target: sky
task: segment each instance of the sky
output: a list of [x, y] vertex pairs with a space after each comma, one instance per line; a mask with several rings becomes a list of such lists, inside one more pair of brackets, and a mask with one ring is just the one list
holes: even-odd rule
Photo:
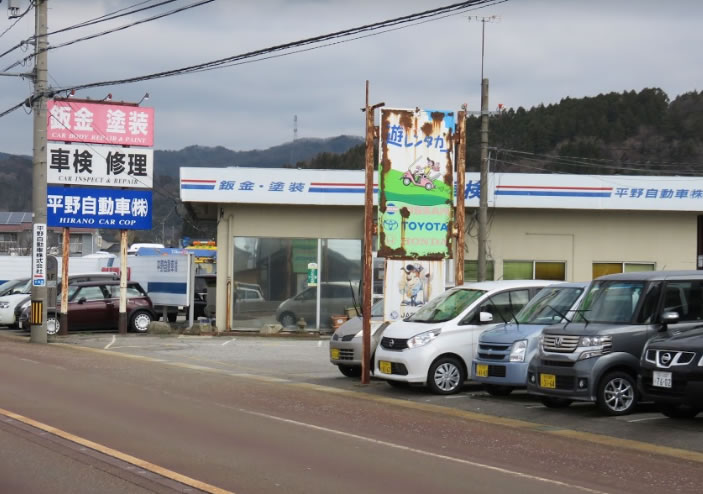
[[[703, 65], [701, 61], [703, 2], [695, 0], [508, 0], [448, 17], [344, 43], [262, 61], [176, 77], [79, 91], [75, 97], [101, 99], [111, 92], [114, 101], [138, 102], [147, 91], [151, 97], [141, 105], [155, 108], [155, 149], [176, 150], [192, 145], [221, 146], [234, 150], [264, 149], [294, 140], [294, 116], [297, 116], [297, 138], [324, 138], [342, 135], [364, 135], [365, 80], [370, 82], [370, 104], [383, 102], [390, 107], [459, 110], [464, 103], [470, 111], [480, 110], [482, 23], [469, 16], [500, 18], [485, 24], [484, 76], [489, 79], [489, 107], [524, 108], [605, 93], [659, 87], [672, 99], [685, 92], [703, 89]], [[124, 30], [48, 52], [49, 84], [55, 88], [138, 76], [187, 66], [457, 3], [449, 0], [217, 0], [210, 3]], [[158, 0], [48, 0], [49, 32], [137, 4], [148, 7]], [[32, 116], [21, 109], [0, 119], [0, 152], [32, 155]], [[200, 1], [179, 0], [168, 5], [109, 22], [50, 36], [51, 46]], [[0, 113], [32, 95], [31, 81], [18, 77], [0, 77]], [[34, 33], [34, 10], [0, 38], [0, 54]], [[0, 58], [0, 71], [28, 54], [20, 49]], [[0, 33], [15, 21], [7, 19], [7, 0], [0, 0]], [[23, 12], [31, 0], [15, 0]], [[28, 72], [32, 66], [14, 68], [10, 72]]]

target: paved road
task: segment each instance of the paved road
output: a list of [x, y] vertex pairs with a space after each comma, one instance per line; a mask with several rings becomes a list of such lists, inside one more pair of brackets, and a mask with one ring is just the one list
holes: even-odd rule
[[[236, 370], [210, 347], [211, 363], [188, 359], [191, 363], [155, 357], [132, 357], [57, 345], [33, 345], [1, 338], [0, 347], [0, 408], [54, 427], [79, 440], [88, 440], [157, 468], [162, 473], [174, 473], [237, 493], [300, 492], [458, 492], [515, 492], [527, 493], [586, 492], [699, 492], [703, 477], [701, 454], [688, 460], [676, 454], [658, 454], [658, 449], [642, 450], [616, 443], [602, 445], [559, 428], [551, 430], [526, 422], [508, 420], [420, 400], [409, 400], [385, 388], [373, 394], [338, 377], [304, 375], [288, 380], [252, 373], [251, 363], [282, 354], [272, 346], [281, 345], [295, 355], [306, 345], [327, 350], [315, 342], [246, 341], [248, 359]], [[48, 472], [78, 479], [71, 467], [48, 457]], [[162, 357], [178, 351], [173, 339], [160, 339]], [[142, 339], [115, 340], [109, 348], [129, 346], [143, 348]], [[310, 383], [311, 379], [333, 379], [346, 384], [338, 387]], [[45, 447], [39, 438], [30, 446], [16, 445], [27, 459], [35, 444]], [[208, 341], [224, 351], [240, 341]], [[31, 463], [16, 473], [19, 479], [31, 478]], [[186, 340], [194, 354], [204, 347], [193, 340]], [[118, 469], [108, 474], [116, 480], [125, 480]], [[76, 492], [58, 485], [54, 492]]]

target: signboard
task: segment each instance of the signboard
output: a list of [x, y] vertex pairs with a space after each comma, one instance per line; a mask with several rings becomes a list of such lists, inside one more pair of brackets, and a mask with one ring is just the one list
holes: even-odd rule
[[69, 188], [58, 186], [47, 186], [47, 209], [48, 225], [54, 227], [73, 227], [119, 229], [152, 229], [152, 190], [123, 190], [103, 188]]
[[39, 223], [35, 223], [33, 226], [33, 240], [32, 263], [32, 278], [34, 286], [46, 286], [46, 251], [47, 229], [47, 224]]
[[[146, 290], [154, 305], [179, 306], [189, 306], [192, 299], [191, 272], [195, 269], [193, 263], [193, 256], [188, 254], [169, 254], [167, 255], [139, 256], [129, 256], [128, 263], [128, 271], [131, 281], [137, 282]], [[119, 257], [115, 262], [117, 269], [121, 268]]]
[[418, 261], [386, 260], [384, 287], [384, 321], [395, 321], [404, 319], [418, 311], [427, 301], [443, 292], [445, 288], [445, 262], [440, 260], [432, 261]]
[[77, 100], [48, 100], [47, 105], [47, 139], [51, 141], [80, 142], [126, 146], [138, 146], [153, 147], [154, 127], [154, 109], [130, 105], [124, 105], [101, 102], [94, 103]]
[[380, 166], [379, 183], [380, 187], [378, 229], [379, 244], [378, 255], [387, 258], [408, 258], [441, 259], [451, 257], [453, 205], [453, 182], [454, 114], [450, 112], [423, 110], [407, 110], [382, 108], [381, 113]]
[[47, 145], [47, 183], [67, 185], [87, 185], [113, 187], [152, 188], [154, 167], [153, 156], [153, 149], [135, 148], [127, 148], [116, 146], [103, 146], [84, 144], [69, 144], [50, 142]]

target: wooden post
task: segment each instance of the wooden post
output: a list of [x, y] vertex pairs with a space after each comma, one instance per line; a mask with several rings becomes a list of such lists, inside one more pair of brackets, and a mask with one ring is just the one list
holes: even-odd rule
[[63, 228], [62, 249], [62, 266], [61, 289], [61, 301], [59, 323], [59, 335], [68, 335], [68, 298], [69, 276], [70, 239], [70, 228]]
[[366, 114], [365, 155], [365, 192], [364, 225], [363, 285], [362, 306], [363, 327], [362, 334], [362, 384], [369, 384], [370, 380], [370, 321], [372, 290], [372, 254], [373, 206], [373, 172], [374, 112], [369, 105], [369, 83], [367, 79], [366, 86], [365, 110]]
[[127, 278], [128, 274], [127, 257], [127, 230], [120, 230], [120, 290], [119, 313], [118, 326], [120, 334], [126, 334], [128, 322], [127, 319]]
[[466, 111], [458, 111], [458, 146], [456, 189], [457, 190], [455, 223], [457, 232], [456, 252], [455, 261], [455, 286], [463, 285], [464, 281], [464, 259], [465, 237], [464, 231], [465, 227], [465, 181], [466, 159]]

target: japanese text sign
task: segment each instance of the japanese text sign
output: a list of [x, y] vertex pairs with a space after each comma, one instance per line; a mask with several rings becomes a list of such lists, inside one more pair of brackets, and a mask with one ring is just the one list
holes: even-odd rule
[[152, 147], [154, 134], [154, 109], [136, 106], [114, 104], [108, 103], [90, 103], [81, 101], [59, 100], [61, 101], [49, 100], [47, 104], [47, 139], [51, 141], [98, 143], [115, 145]]
[[67, 188], [59, 186], [49, 186], [47, 192], [47, 214], [49, 227], [73, 227], [119, 229], [152, 229], [152, 190], [125, 190], [101, 188]]
[[114, 187], [147, 188], [152, 188], [154, 167], [153, 158], [153, 149], [81, 144], [68, 144], [49, 142], [47, 146], [47, 183], [69, 185], [88, 185]]
[[47, 224], [35, 223], [33, 229], [33, 241], [32, 264], [32, 280], [34, 286], [46, 286], [46, 238]]
[[451, 257], [453, 206], [453, 192], [454, 116], [452, 112], [392, 109], [384, 108], [381, 112], [380, 166], [379, 177], [379, 256], [389, 258], [441, 259]]

